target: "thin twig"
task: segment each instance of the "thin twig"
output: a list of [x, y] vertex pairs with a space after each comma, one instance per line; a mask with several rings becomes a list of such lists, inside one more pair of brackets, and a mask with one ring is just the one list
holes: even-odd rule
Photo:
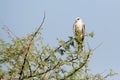
[[59, 44], [59, 48], [58, 46], [54, 51], [55, 52], [63, 46], [63, 45], [68, 43], [72, 40], [69, 40], [64, 43], [65, 44], [60, 45]]
[[92, 51], [94, 51], [98, 48], [104, 43], [102, 41], [98, 46], [93, 49]]
[[36, 68], [33, 72], [35, 75], [36, 72], [40, 66], [39, 62], [38, 65]]
[[78, 57], [74, 58], [72, 58], [72, 59], [68, 61], [71, 62], [78, 59]]

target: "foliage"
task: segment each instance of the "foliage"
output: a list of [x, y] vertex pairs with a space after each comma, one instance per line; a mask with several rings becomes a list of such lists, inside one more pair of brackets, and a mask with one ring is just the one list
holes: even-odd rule
[[[92, 50], [88, 44], [84, 44], [84, 48], [83, 51], [78, 51], [77, 47], [77, 43], [75, 41], [73, 37], [69, 37], [69, 39], [68, 41], [58, 40], [60, 45], [58, 47], [54, 48], [49, 45], [44, 45], [43, 43], [43, 39], [41, 35], [41, 28], [44, 22], [45, 17], [44, 15], [43, 21], [38, 29], [34, 32], [28, 35], [21, 38], [15, 36], [15, 38], [14, 38], [10, 35], [11, 41], [10, 43], [7, 42], [2, 39], [0, 39], [0, 79], [7, 80], [104, 80], [110, 76], [112, 76], [116, 73], [109, 72], [108, 75], [105, 76], [100, 74], [95, 74], [95, 75], [88, 73], [89, 69], [88, 64], [90, 61], [89, 62], [89, 57], [91, 56], [93, 51]], [[86, 37], [93, 37], [93, 32], [88, 34], [87, 33]], [[7, 32], [10, 34], [10, 31], [11, 32], [8, 28]]]

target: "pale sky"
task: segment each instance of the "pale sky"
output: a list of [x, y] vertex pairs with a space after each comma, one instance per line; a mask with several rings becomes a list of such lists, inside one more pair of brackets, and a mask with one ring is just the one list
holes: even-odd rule
[[120, 80], [120, 45], [119, 40], [120, 42], [120, 35], [119, 37], [120, 31], [120, 0], [0, 0], [0, 34], [0, 38], [5, 38], [3, 39], [8, 40], [7, 35], [1, 28], [3, 25], [7, 25], [17, 36], [23, 36], [34, 31], [40, 24], [42, 20], [44, 10], [46, 13], [46, 18], [45, 22], [43, 26], [43, 37], [45, 41], [45, 43], [49, 43], [51, 46], [55, 46], [58, 44], [56, 39], [58, 38], [60, 39], [67, 40], [68, 36], [72, 36], [73, 34], [73, 27], [74, 19], [77, 17], [81, 17], [86, 25], [86, 32], [90, 32], [94, 31], [95, 35], [93, 39], [89, 39], [90, 44], [92, 48], [94, 48], [102, 42], [103, 44], [98, 48], [94, 51], [93, 55], [90, 60], [91, 60], [90, 64], [89, 65], [92, 73], [107, 73], [111, 68], [114, 71], [119, 73], [118, 75], [113, 77], [111, 80]]

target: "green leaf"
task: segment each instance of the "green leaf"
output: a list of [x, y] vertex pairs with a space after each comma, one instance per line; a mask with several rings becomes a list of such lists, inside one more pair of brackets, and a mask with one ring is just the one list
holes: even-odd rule
[[64, 55], [65, 50], [63, 49], [59, 49], [58, 52], [62, 55]]
[[94, 36], [94, 32], [90, 32], [92, 33], [89, 33], [89, 36], [93, 38]]

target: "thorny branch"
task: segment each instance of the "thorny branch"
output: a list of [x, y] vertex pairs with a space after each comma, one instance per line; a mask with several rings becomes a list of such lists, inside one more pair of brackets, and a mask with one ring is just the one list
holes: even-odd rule
[[45, 19], [45, 11], [44, 14], [43, 20], [41, 24], [34, 34], [30, 41], [28, 45], [28, 48], [26, 50], [25, 57], [23, 62], [22, 67], [19, 74], [20, 76], [19, 75], [19, 80], [24, 80], [20, 77], [22, 77], [23, 71], [27, 58], [27, 56], [29, 52], [31, 45], [31, 43], [34, 39], [36, 35], [37, 35], [43, 24]]

